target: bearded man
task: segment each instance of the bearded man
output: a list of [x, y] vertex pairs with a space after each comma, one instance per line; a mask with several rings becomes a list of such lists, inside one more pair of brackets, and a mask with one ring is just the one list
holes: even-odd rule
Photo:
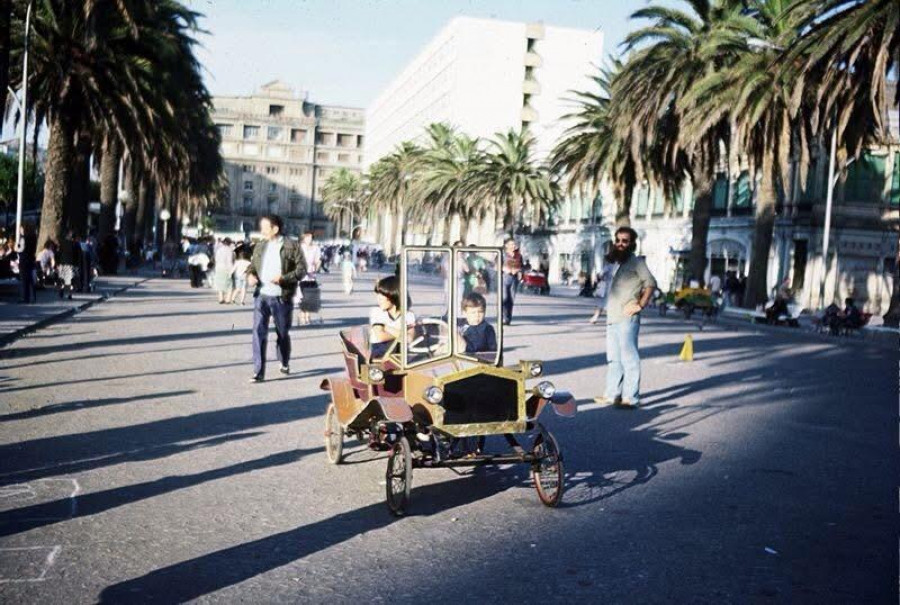
[[606, 299], [607, 337], [607, 358], [608, 366], [605, 396], [594, 398], [599, 403], [609, 403], [624, 407], [637, 408], [640, 404], [640, 360], [638, 348], [638, 336], [640, 328], [640, 313], [648, 304], [656, 287], [656, 281], [650, 272], [643, 258], [635, 255], [637, 244], [637, 233], [629, 227], [619, 227], [615, 233], [615, 239], [606, 260], [612, 267], [612, 278]]

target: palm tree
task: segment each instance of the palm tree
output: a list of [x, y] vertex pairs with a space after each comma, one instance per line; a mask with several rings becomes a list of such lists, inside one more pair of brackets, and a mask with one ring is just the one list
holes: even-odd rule
[[525, 131], [511, 130], [506, 133], [498, 133], [488, 143], [488, 148], [482, 164], [474, 173], [472, 191], [485, 197], [490, 203], [495, 216], [502, 217], [504, 231], [513, 232], [516, 220], [525, 223], [525, 216], [535, 217], [538, 225], [559, 201], [560, 193], [559, 185], [552, 177], [549, 168], [537, 164], [534, 158], [534, 138]]
[[779, 56], [779, 44], [790, 44], [795, 30], [788, 25], [785, 18], [785, 3], [781, 0], [749, 0], [743, 16], [752, 18], [733, 21], [734, 27], [720, 31], [708, 40], [703, 50], [709, 61], [725, 54], [736, 58], [727, 68], [708, 73], [684, 95], [681, 105], [684, 115], [683, 137], [695, 136], [724, 121], [731, 125], [733, 143], [749, 157], [761, 176], [761, 183], [755, 206], [755, 228], [744, 304], [751, 308], [768, 299], [767, 274], [778, 200], [785, 197], [792, 137], [803, 132], [801, 121], [805, 113], [794, 116], [791, 110], [791, 94], [793, 87], [773, 65]]
[[349, 211], [351, 227], [350, 238], [353, 239], [354, 216], [359, 215], [360, 199], [362, 191], [362, 184], [359, 175], [345, 168], [341, 168], [329, 175], [323, 186], [322, 197], [325, 203], [324, 209], [327, 216], [337, 224], [336, 233], [339, 237], [344, 225], [344, 218]]
[[[76, 132], [95, 131], [98, 147], [110, 153], [104, 180], [104, 205], [107, 211], [104, 226], [109, 226], [113, 175], [118, 170], [115, 155], [127, 151], [153, 179], [171, 178], [189, 190], [191, 198], [206, 194], [219, 177], [221, 161], [209, 116], [209, 100], [193, 50], [197, 15], [175, 0], [144, 1], [138, 0], [35, 0], [29, 82], [36, 125], [45, 119], [50, 129], [41, 238], [58, 237], [62, 230], [68, 201], [76, 182]], [[12, 70], [14, 84], [20, 85], [21, 73]]]
[[565, 176], [568, 193], [578, 191], [596, 194], [603, 179], [610, 179], [616, 199], [616, 225], [630, 225], [630, 209], [633, 192], [637, 181], [637, 162], [633, 159], [630, 141], [622, 138], [615, 126], [614, 110], [622, 107], [611, 99], [612, 80], [622, 64], [614, 59], [611, 69], [601, 69], [599, 75], [591, 77], [600, 92], [573, 91], [578, 109], [562, 118], [573, 122], [554, 149], [551, 160], [553, 171]]
[[[378, 160], [370, 169], [369, 178], [372, 202], [377, 210], [392, 217], [391, 241], [388, 246], [389, 253], [394, 255], [405, 242], [406, 226], [404, 214], [411, 202], [409, 195], [413, 185], [412, 181], [417, 174], [424, 151], [416, 144], [409, 142], [403, 142], [392, 153]], [[400, 234], [400, 240], [398, 245], [398, 234]]]
[[[632, 51], [613, 83], [612, 97], [622, 109], [616, 112], [620, 137], [630, 139], [632, 157], [640, 162], [637, 167], [638, 179], [647, 174], [666, 184], [686, 169], [692, 183], [695, 198], [692, 216], [692, 240], [689, 271], [692, 278], [702, 282], [707, 262], [706, 254], [713, 186], [720, 142], [729, 140], [728, 122], [724, 120], [710, 125], [707, 131], [687, 141], [680, 135], [682, 114], [679, 104], [686, 93], [709, 72], [725, 68], [735, 59], [728, 54], [710, 60], [703, 52], [708, 39], [746, 18], [741, 13], [743, 5], [735, 0], [686, 0], [689, 11], [653, 5], [632, 13], [633, 19], [650, 19], [652, 23], [629, 34], [622, 44], [626, 52]], [[648, 160], [655, 152], [657, 160], [653, 166]]]
[[[785, 79], [795, 85], [792, 107], [796, 113], [809, 98], [813, 100], [812, 126], [814, 134], [822, 138], [834, 135], [840, 143], [839, 163], [843, 164], [848, 157], [860, 154], [865, 145], [871, 142], [887, 140], [886, 107], [900, 103], [900, 88], [893, 99], [888, 99], [886, 81], [890, 73], [895, 73], [900, 65], [900, 10], [894, 0], [794, 0], [787, 10], [792, 28], [800, 33], [795, 43], [786, 48], [779, 61]], [[890, 306], [884, 317], [885, 324], [896, 327], [900, 322], [900, 278], [895, 277]]]
[[455, 216], [460, 218], [460, 240], [466, 243], [469, 221], [479, 215], [481, 209], [477, 195], [470, 195], [474, 182], [474, 176], [483, 159], [483, 154], [479, 148], [479, 140], [467, 136], [444, 124], [431, 124], [427, 130], [431, 143], [422, 155], [419, 183], [421, 202], [415, 220], [425, 220], [429, 217], [443, 217], [443, 245], [449, 245], [452, 221]]

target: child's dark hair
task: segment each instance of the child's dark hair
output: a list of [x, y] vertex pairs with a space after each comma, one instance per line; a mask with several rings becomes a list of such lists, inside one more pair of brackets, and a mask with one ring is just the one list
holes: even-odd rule
[[379, 280], [376, 284], [374, 290], [375, 292], [384, 296], [390, 300], [395, 307], [400, 308], [400, 279], [396, 276], [389, 276]]
[[486, 309], [486, 299], [480, 294], [476, 292], [472, 292], [463, 297], [462, 302], [462, 307], [464, 310], [470, 308], [480, 308], [484, 310]]

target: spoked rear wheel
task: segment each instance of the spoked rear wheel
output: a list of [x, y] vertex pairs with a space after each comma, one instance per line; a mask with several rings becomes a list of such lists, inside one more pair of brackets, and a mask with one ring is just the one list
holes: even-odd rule
[[560, 502], [564, 487], [564, 471], [562, 459], [556, 440], [549, 431], [538, 435], [534, 442], [533, 453], [536, 459], [532, 470], [532, 474], [536, 490], [541, 501], [545, 506], [556, 507]]
[[325, 439], [326, 453], [331, 464], [338, 464], [342, 461], [343, 439], [344, 432], [338, 420], [336, 409], [334, 403], [331, 403], [327, 409], [325, 421]]
[[406, 512], [410, 495], [412, 479], [412, 462], [410, 446], [406, 437], [401, 437], [399, 441], [394, 444], [389, 455], [386, 474], [386, 500], [391, 513], [397, 516], [403, 516]]

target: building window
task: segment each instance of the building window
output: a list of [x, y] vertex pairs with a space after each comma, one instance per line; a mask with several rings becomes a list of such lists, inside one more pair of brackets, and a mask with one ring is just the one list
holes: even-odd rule
[[317, 152], [316, 155], [316, 162], [323, 163], [325, 163], [329, 161], [329, 154], [326, 152]]
[[269, 107], [269, 116], [281, 116], [284, 111], [284, 106], [280, 105], [271, 104]]
[[244, 164], [242, 167], [243, 172], [248, 173], [255, 173], [256, 171], [256, 167], [255, 165], [251, 165]]
[[637, 195], [636, 204], [636, 218], [644, 218], [646, 215], [649, 202], [649, 186], [641, 186], [637, 188], [636, 195]]
[[746, 170], [741, 172], [735, 184], [734, 199], [734, 210], [744, 212], [751, 210], [752, 205], [752, 191], [749, 171]]
[[300, 167], [296, 168], [290, 168], [288, 173], [292, 176], [301, 176], [305, 174], [304, 168]]
[[307, 131], [303, 129], [291, 129], [291, 143], [307, 143]]
[[364, 137], [363, 135], [358, 135], [357, 138], [356, 142], [356, 146], [357, 148], [361, 148], [363, 147]]
[[243, 139], [256, 139], [259, 137], [260, 127], [251, 125], [245, 125], [243, 128]]
[[727, 209], [728, 187], [728, 181], [726, 173], [718, 173], [713, 189], [713, 194], [712, 215], [722, 215], [726, 213]]
[[271, 193], [276, 193], [277, 191], [277, 184], [275, 183], [269, 183], [268, 186], [268, 192]]
[[273, 196], [269, 195], [267, 199], [267, 206], [269, 214], [278, 214], [278, 200], [277, 196]]
[[233, 129], [233, 124], [226, 124], [222, 123], [216, 125], [221, 137], [223, 138], [231, 136]]
[[244, 191], [252, 191], [254, 190], [254, 186], [253, 181], [249, 180], [245, 180], [243, 184], [243, 187]]
[[277, 166], [273, 166], [269, 165], [271, 166], [266, 166], [265, 169], [266, 174], [278, 174], [278, 168]]
[[337, 146], [342, 147], [351, 147], [353, 144], [353, 135], [345, 134], [337, 134]]
[[290, 197], [291, 215], [295, 217], [301, 217], [303, 213], [303, 198], [298, 195], [294, 195]]
[[665, 206], [665, 197], [663, 192], [661, 188], [654, 188], [653, 197], [652, 215], [659, 216], [663, 215]]
[[245, 194], [243, 197], [243, 210], [244, 214], [252, 214], [253, 212], [254, 199], [252, 194]]
[[844, 191], [844, 199], [847, 201], [880, 203], [886, 176], [886, 158], [877, 156], [865, 151], [858, 160], [849, 166]]
[[339, 153], [338, 156], [338, 162], [347, 163], [351, 162], [350, 161], [350, 155], [346, 153]]
[[316, 144], [320, 145], [333, 146], [334, 144], [334, 134], [325, 132], [318, 132], [316, 135]]
[[282, 139], [281, 138], [283, 130], [281, 127], [273, 126], [269, 126], [267, 129], [267, 140], [273, 141]]

